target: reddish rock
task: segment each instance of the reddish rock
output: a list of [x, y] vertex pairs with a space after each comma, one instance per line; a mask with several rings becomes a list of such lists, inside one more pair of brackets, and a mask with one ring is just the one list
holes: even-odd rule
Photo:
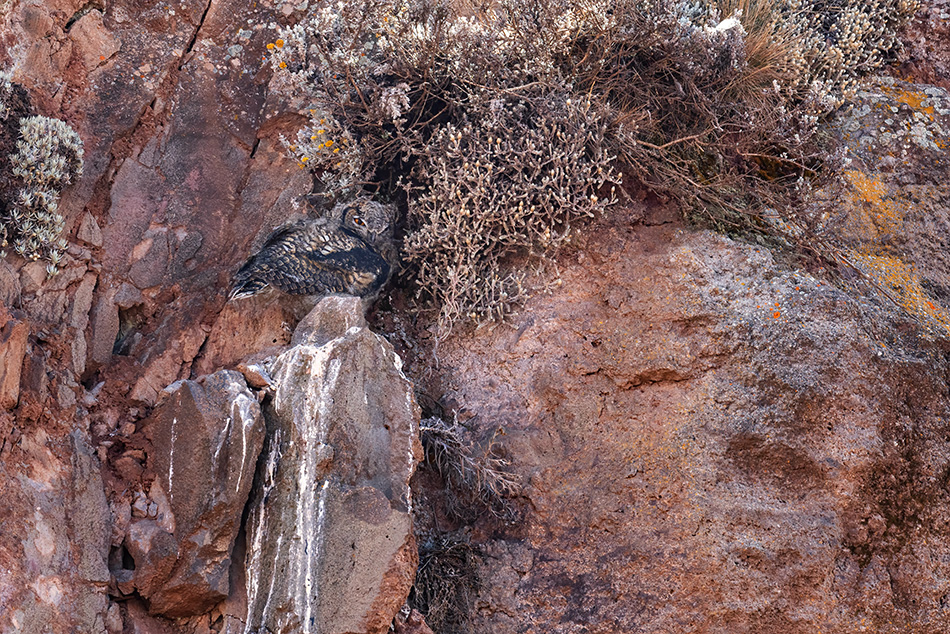
[[20, 320], [0, 304], [0, 409], [11, 409], [16, 406], [19, 399], [21, 372], [26, 351], [29, 332], [29, 326], [27, 322], [22, 320], [23, 314], [18, 312]]
[[195, 362], [195, 371], [208, 372], [214, 369], [235, 367], [240, 361], [252, 355], [259, 357], [276, 354], [290, 342], [294, 327], [313, 308], [315, 301], [309, 298], [288, 296], [274, 292], [228, 302], [218, 315], [207, 336], [206, 353]]
[[[125, 545], [135, 561], [135, 585], [139, 593], [148, 600], [150, 613], [178, 617], [202, 614], [228, 595], [230, 558], [252, 482], [258, 455], [263, 444], [264, 430], [257, 399], [248, 390], [240, 374], [222, 370], [199, 381], [185, 381], [140, 426], [150, 441], [148, 467], [157, 477], [148, 496], [158, 502], [155, 513], [162, 514], [161, 507], [168, 507], [168, 516], [164, 521], [165, 529], [149, 519], [132, 521]], [[146, 508], [142, 515], [152, 516]]]
[[74, 22], [69, 30], [69, 38], [73, 44], [73, 55], [78, 57], [88, 73], [103, 64], [119, 51], [120, 46], [119, 42], [103, 24], [103, 15], [101, 11], [93, 9], [82, 15]]
[[900, 56], [901, 64], [895, 74], [912, 81], [937, 85], [950, 90], [950, 49], [945, 45], [950, 39], [950, 3], [946, 0], [924, 0], [914, 19], [902, 31], [903, 50]]
[[178, 543], [174, 535], [166, 530], [155, 521], [148, 519], [137, 519], [130, 523], [124, 542], [127, 551], [136, 564], [131, 578], [135, 588], [142, 596], [148, 597], [161, 590], [170, 576], [179, 558]]
[[950, 398], [942, 377], [948, 369], [945, 353], [911, 329], [900, 342], [887, 324], [908, 323], [895, 308], [873, 308], [807, 272], [776, 265], [768, 251], [708, 233], [679, 230], [675, 225], [628, 227], [619, 216], [589, 236], [575, 257], [561, 262], [562, 286], [551, 295], [533, 299], [508, 328], [452, 337], [440, 347], [446, 398], [465, 405], [475, 434], [491, 434], [500, 425], [507, 432], [498, 438], [521, 480], [526, 509], [522, 524], [507, 526], [485, 519], [476, 525], [476, 545], [484, 552], [474, 631], [578, 632], [851, 632], [863, 621], [870, 631], [888, 631], [889, 623], [901, 623], [915, 632], [943, 632], [947, 621], [942, 598], [950, 591], [950, 550], [946, 538], [950, 501], [942, 483], [950, 462], [945, 416]]
[[[450, 340], [442, 369], [448, 389], [476, 413], [476, 432], [507, 426], [506, 444], [525, 480], [529, 513], [522, 527], [477, 525], [474, 538], [486, 553], [476, 626], [482, 631], [795, 631], [946, 630], [946, 544], [945, 337], [940, 330], [947, 305], [945, 137], [917, 124], [947, 125], [940, 94], [902, 84], [862, 89], [859, 110], [868, 107], [845, 196], [831, 193], [835, 213], [848, 206], [847, 242], [892, 293], [917, 313], [881, 319], [876, 308], [809, 278], [792, 286], [793, 273], [753, 249], [711, 236], [613, 226], [600, 231], [582, 260], [565, 262], [565, 284], [557, 295], [535, 300], [511, 330]], [[199, 510], [162, 491], [164, 472], [154, 479], [131, 444], [136, 421], [159, 402], [168, 383], [227, 368], [271, 346], [286, 346], [299, 312], [274, 295], [262, 303], [224, 304], [228, 278], [266, 233], [300, 211], [294, 200], [311, 189], [309, 175], [286, 157], [279, 135], [292, 136], [296, 122], [268, 91], [269, 70], [260, 62], [274, 22], [291, 19], [294, 3], [185, 0], [176, 4], [53, 0], [9, 3], [0, 14], [0, 58], [28, 90], [40, 113], [66, 118], [85, 143], [85, 173], [61, 200], [75, 260], [50, 281], [42, 263], [0, 262], [0, 302], [22, 310], [35, 331], [26, 344], [19, 382], [11, 379], [16, 362], [3, 358], [2, 399], [16, 409], [0, 412], [0, 632], [208, 632], [215, 613], [199, 622], [151, 618], [138, 597], [107, 606], [106, 549], [126, 541], [143, 563], [140, 570], [115, 569], [114, 591], [134, 595], [137, 582], [158, 606], [171, 574], [164, 570], [172, 536], [180, 553], [201, 551], [175, 532], [197, 531]], [[379, 565], [326, 580], [351, 611], [335, 615], [366, 630], [383, 626], [404, 590], [413, 557], [396, 478], [367, 479], [386, 459], [366, 460], [377, 439], [356, 434], [314, 455], [313, 469], [345, 471], [353, 486], [326, 495], [326, 508], [342, 522], [326, 534], [339, 563], [350, 547]], [[947, 87], [946, 0], [933, 0], [909, 29], [905, 75]], [[176, 586], [209, 604], [222, 594], [227, 538], [219, 538], [198, 583]], [[110, 461], [112, 519], [103, 498], [96, 453]], [[898, 145], [894, 153], [867, 154], [882, 126]], [[225, 616], [232, 631], [244, 631], [245, 610]], [[376, 601], [352, 583], [377, 582]], [[101, 444], [94, 453], [82, 431], [93, 428]], [[164, 439], [150, 446], [150, 457], [172, 448]], [[930, 340], [918, 336], [921, 322], [931, 323]], [[331, 331], [308, 343], [338, 338]]]
[[119, 311], [112, 294], [100, 284], [90, 315], [90, 320], [88, 352], [88, 364], [95, 368], [101, 367], [112, 359], [113, 352], [120, 329]]
[[99, 472], [99, 464], [89, 446], [89, 438], [79, 430], [56, 438], [40, 428], [20, 434], [13, 444], [11, 436], [0, 440], [0, 515], [3, 519], [0, 543], [0, 632], [41, 632], [53, 634], [69, 634], [80, 631], [96, 632], [108, 607], [105, 592], [110, 578], [106, 563], [111, 519]]
[[8, 307], [16, 307], [19, 303], [21, 290], [18, 276], [14, 268], [8, 263], [4, 261], [0, 261], [0, 303]]

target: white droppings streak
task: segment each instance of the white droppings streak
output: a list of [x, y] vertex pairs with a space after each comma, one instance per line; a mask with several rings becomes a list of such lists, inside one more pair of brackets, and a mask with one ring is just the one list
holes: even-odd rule
[[238, 471], [238, 477], [235, 489], [235, 492], [239, 492], [243, 479], [247, 457], [247, 448], [248, 436], [254, 424], [256, 419], [255, 415], [251, 412], [252, 405], [256, 405], [256, 401], [245, 393], [241, 393], [232, 403], [232, 417], [236, 417], [243, 423], [240, 430], [241, 436], [241, 448], [240, 467]]
[[329, 480], [324, 480], [319, 492], [317, 504], [317, 513], [315, 530], [312, 541], [314, 549], [308, 553], [305, 581], [305, 595], [304, 599], [305, 613], [304, 631], [308, 633], [314, 631], [312, 611], [314, 605], [319, 606], [319, 584], [316, 578], [322, 558], [324, 543], [324, 530], [326, 502]]
[[318, 429], [318, 435], [317, 442], [321, 444], [325, 444], [328, 431], [327, 423], [330, 416], [330, 411], [333, 401], [331, 396], [334, 390], [338, 379], [342, 364], [340, 358], [334, 358], [330, 360], [329, 365], [324, 374], [324, 380], [320, 387], [316, 414], [317, 418], [320, 422]]
[[[325, 595], [321, 588], [321, 573], [325, 555], [330, 485], [326, 470], [328, 429], [335, 411], [334, 398], [360, 398], [355, 394], [341, 393], [339, 383], [344, 364], [339, 345], [332, 342], [319, 347], [299, 345], [279, 356], [270, 367], [275, 392], [273, 406], [288, 437], [282, 444], [277, 436], [272, 439], [273, 447], [282, 447], [286, 454], [279, 486], [275, 479], [280, 457], [272, 447], [264, 465], [262, 502], [257, 509], [249, 539], [248, 572], [248, 611], [245, 632], [265, 627], [279, 628], [286, 624], [287, 609], [297, 615], [293, 622], [295, 631], [305, 634], [318, 634], [320, 627], [320, 598]], [[411, 391], [407, 387], [404, 412], [410, 419], [409, 445], [404, 455], [410, 469], [415, 463], [414, 445], [419, 426], [413, 414], [416, 410]], [[271, 508], [267, 498], [272, 491], [280, 497], [289, 493], [296, 499], [283, 499]], [[411, 507], [411, 493], [406, 482], [403, 493], [406, 504]], [[232, 408], [231, 416], [243, 418], [243, 412]], [[355, 327], [346, 332], [349, 337], [362, 328]], [[394, 355], [394, 362], [400, 371], [401, 360]], [[363, 398], [368, 408], [371, 404], [364, 390]]]
[[305, 411], [293, 411], [294, 421], [298, 436], [304, 445], [299, 454], [297, 520], [295, 524], [298, 541], [303, 547], [297, 560], [304, 564], [303, 577], [297, 591], [297, 604], [304, 607], [303, 631], [307, 634], [314, 632], [313, 616], [312, 612], [319, 586], [319, 567], [323, 556], [322, 549], [323, 519], [322, 510], [325, 500], [328, 483], [326, 479], [318, 486], [318, 479], [322, 476], [317, 461], [328, 434], [328, 423], [333, 394], [341, 368], [341, 361], [337, 358], [328, 358], [333, 346], [322, 346], [310, 357], [309, 372], [311, 379], [323, 379], [308, 391], [305, 398], [306, 406]]
[[177, 428], [177, 417], [173, 417], [173, 420], [171, 428], [171, 438], [169, 456], [168, 492], [169, 496], [169, 501], [172, 502], [174, 493], [173, 483], [174, 465], [174, 455], [177, 433], [176, 426]]
[[230, 416], [226, 418], [226, 419], [224, 428], [218, 437], [218, 443], [212, 457], [212, 464], [213, 468], [217, 468], [221, 450], [228, 441], [229, 432], [232, 422], [232, 417]]
[[[406, 392], [406, 416], [410, 423], [410, 438], [407, 447], [407, 474], [412, 474], [414, 469], [414, 463], [413, 440], [419, 436], [418, 422], [415, 415], [415, 410], [413, 401], [412, 390], [407, 387]], [[412, 493], [408, 478], [406, 481], [405, 498], [408, 512], [412, 514]]]
[[[268, 515], [266, 506], [267, 500], [275, 484], [275, 477], [280, 457], [281, 432], [278, 428], [274, 434], [271, 447], [265, 465], [265, 471], [263, 479], [263, 489], [260, 505], [254, 510], [257, 514], [257, 521], [252, 532], [253, 538], [248, 551], [249, 555], [247, 581], [247, 613], [245, 621], [245, 634], [252, 631], [256, 632], [259, 625], [265, 623], [273, 594], [278, 562], [284, 557], [281, 552], [282, 535], [278, 534], [274, 550], [268, 553], [272, 568], [269, 576], [269, 585], [263, 607], [259, 610], [255, 609], [259, 602], [260, 589], [257, 583], [266, 574], [261, 568], [261, 559], [265, 555], [263, 541], [266, 533], [265, 528], [266, 519]], [[258, 619], [254, 619], [255, 612]]]
[[271, 609], [271, 604], [274, 594], [274, 586], [277, 576], [279, 562], [286, 556], [282, 551], [283, 534], [278, 534], [274, 550], [271, 559], [271, 569], [268, 575], [269, 580], [269, 586], [264, 605], [261, 611], [261, 624], [266, 623]]
[[[342, 360], [331, 357], [337, 346], [329, 345], [318, 347], [300, 345], [278, 358], [274, 366], [274, 383], [277, 387], [274, 399], [274, 408], [282, 419], [292, 421], [293, 428], [288, 443], [296, 457], [296, 502], [293, 506], [293, 518], [284, 525], [292, 526], [293, 534], [286, 542], [286, 553], [268, 553], [268, 557], [276, 556], [286, 564], [283, 576], [290, 584], [300, 620], [299, 631], [308, 634], [316, 634], [320, 569], [323, 558], [325, 510], [329, 487], [322, 464], [333, 402], [333, 397], [342, 367]], [[273, 619], [266, 605], [263, 612], [257, 612], [261, 625]], [[253, 548], [261, 549], [261, 540], [268, 541], [266, 537], [255, 533]], [[249, 605], [249, 624], [252, 616]], [[299, 393], [304, 385], [306, 392]]]

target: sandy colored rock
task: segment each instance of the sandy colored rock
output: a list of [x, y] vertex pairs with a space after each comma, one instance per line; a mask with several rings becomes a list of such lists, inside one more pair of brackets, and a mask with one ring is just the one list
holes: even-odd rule
[[69, 325], [73, 328], [75, 333], [71, 343], [71, 354], [75, 376], [82, 376], [86, 368], [87, 354], [87, 342], [85, 332], [88, 323], [93, 300], [93, 294], [97, 281], [97, 277], [95, 273], [90, 272], [85, 274], [72, 296], [69, 308]]
[[77, 231], [77, 238], [82, 241], [93, 246], [98, 247], [103, 246], [103, 240], [102, 233], [98, 224], [94, 217], [87, 212], [83, 216], [79, 227]]
[[[246, 579], [247, 613], [241, 620], [250, 628], [266, 627], [270, 632], [385, 633], [409, 592], [418, 558], [411, 528], [409, 480], [422, 453], [418, 438], [418, 411], [410, 384], [401, 371], [401, 362], [389, 344], [366, 327], [359, 298], [325, 298], [313, 310], [331, 315], [345, 312], [346, 319], [328, 320], [313, 314], [303, 324], [336, 324], [336, 332], [320, 329], [330, 339], [319, 346], [302, 344], [291, 347], [273, 360], [269, 368], [274, 394], [272, 408], [267, 410], [270, 432], [247, 525]], [[302, 341], [313, 335], [304, 325], [294, 334]]]
[[421, 613], [417, 610], [412, 610], [409, 615], [404, 618], [400, 615], [394, 622], [394, 634], [434, 634], [432, 630], [427, 626]]
[[[22, 434], [15, 446], [6, 445], [0, 465], [0, 481], [5, 482], [0, 500], [0, 513], [6, 519], [0, 532], [0, 568], [3, 581], [0, 596], [0, 632], [44, 632], [64, 634], [80, 631], [97, 631], [108, 604], [105, 594], [109, 578], [106, 560], [108, 549], [110, 517], [97, 461], [89, 446], [87, 434], [77, 430], [57, 440], [41, 429]], [[21, 510], [29, 507], [28, 515]]]
[[358, 306], [356, 298], [342, 295], [332, 295], [320, 300], [320, 311], [311, 311], [301, 320], [296, 329], [291, 340], [291, 345], [302, 345], [321, 346], [344, 333], [354, 327], [365, 327], [365, 320], [362, 315], [362, 307]]
[[29, 293], [36, 293], [48, 278], [45, 270], [45, 264], [39, 261], [26, 263], [20, 271], [20, 285], [23, 291]]

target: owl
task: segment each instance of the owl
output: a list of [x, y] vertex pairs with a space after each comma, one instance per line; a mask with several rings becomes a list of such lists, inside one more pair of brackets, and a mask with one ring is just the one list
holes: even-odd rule
[[230, 299], [256, 295], [270, 286], [295, 295], [320, 295], [332, 293], [344, 293], [362, 297], [372, 296], [388, 281], [394, 261], [395, 248], [393, 240], [395, 208], [364, 198], [336, 205], [325, 217], [302, 220], [279, 227], [268, 237], [259, 252], [249, 258], [233, 277]]

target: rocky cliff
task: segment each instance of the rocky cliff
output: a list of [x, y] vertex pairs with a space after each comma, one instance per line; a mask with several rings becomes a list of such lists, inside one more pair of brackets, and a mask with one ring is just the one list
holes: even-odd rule
[[[458, 331], [432, 351], [426, 325], [386, 306], [367, 327], [357, 302], [258, 299], [226, 303], [228, 277], [269, 229], [298, 212], [311, 178], [285, 155], [280, 139], [302, 120], [272, 91], [261, 57], [276, 25], [295, 20], [307, 3], [199, 0], [165, 3], [12, 0], [0, 8], [0, 59], [26, 91], [36, 112], [63, 119], [79, 132], [85, 147], [85, 169], [59, 202], [70, 243], [59, 274], [48, 279], [44, 264], [7, 256], [0, 268], [0, 632], [383, 632], [406, 600], [421, 550], [450, 538], [473, 552], [468, 589], [453, 594], [469, 613], [452, 628], [476, 632], [945, 632], [950, 626], [950, 434], [950, 312], [950, 191], [947, 184], [950, 111], [946, 2], [930, 2], [909, 29], [901, 79], [879, 78], [866, 84], [830, 128], [848, 162], [840, 180], [815, 196], [827, 214], [819, 234], [838, 259], [834, 276], [817, 261], [685, 225], [678, 209], [648, 193], [588, 227], [558, 262], [560, 283], [494, 330]], [[454, 509], [441, 475], [428, 466], [410, 480], [420, 457], [417, 392], [429, 413], [458, 414], [468, 443], [506, 456], [520, 492], [504, 501], [512, 513]], [[424, 632], [419, 615], [397, 618], [396, 631]]]

